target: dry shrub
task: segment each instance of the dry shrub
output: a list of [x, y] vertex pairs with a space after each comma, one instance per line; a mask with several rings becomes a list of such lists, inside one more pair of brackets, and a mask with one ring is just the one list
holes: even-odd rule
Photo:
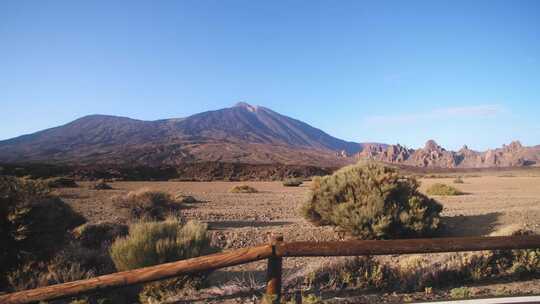
[[174, 199], [177, 203], [182, 204], [191, 204], [199, 202], [197, 199], [192, 196], [184, 194], [183, 192], [179, 192], [175, 195]]
[[151, 189], [143, 188], [138, 190], [129, 192], [125, 195], [113, 197], [113, 202], [119, 207], [128, 210], [131, 218], [134, 219], [151, 219], [162, 220], [170, 213], [178, 210], [181, 206], [172, 197], [169, 193], [161, 191], [149, 190]]
[[233, 187], [228, 191], [231, 193], [256, 193], [259, 191], [256, 189], [248, 185], [242, 184], [244, 185], [237, 185]]
[[69, 188], [78, 187], [78, 186], [74, 179], [65, 177], [52, 177], [54, 178], [49, 178], [45, 180], [45, 182], [49, 188]]
[[121, 224], [105, 222], [101, 222], [99, 223], [88, 223], [80, 226], [74, 229], [73, 232], [74, 237], [78, 240], [81, 245], [88, 248], [93, 248], [97, 249], [102, 247], [107, 244], [112, 243], [113, 240], [119, 237], [127, 235], [128, 231], [128, 226]]
[[290, 187], [297, 187], [303, 184], [303, 179], [299, 178], [288, 178], [284, 180], [283, 181], [283, 186]]
[[[169, 217], [163, 222], [144, 222], [134, 223], [130, 227], [128, 236], [118, 239], [111, 245], [110, 254], [118, 271], [128, 270], [160, 264], [200, 256], [211, 252], [210, 241], [207, 235], [207, 225], [192, 220], [183, 225], [177, 218]], [[163, 300], [168, 295], [188, 286], [196, 287], [200, 285], [207, 274], [200, 273], [195, 275], [188, 275], [145, 285], [139, 296], [140, 300], [144, 303]]]
[[91, 186], [91, 189], [96, 190], [108, 190], [113, 189], [112, 186], [111, 186], [103, 180], [100, 180], [96, 182], [96, 183]]
[[332, 175], [319, 178], [314, 178], [307, 201], [303, 207], [304, 216], [313, 223], [321, 225], [334, 225], [354, 235], [364, 239], [389, 238], [426, 235], [432, 233], [438, 228], [442, 206], [434, 200], [429, 198], [418, 191], [419, 184], [414, 178], [402, 176], [393, 168], [375, 163], [368, 162], [342, 168]]
[[454, 179], [453, 182], [455, 184], [463, 184], [464, 182], [464, 180], [460, 177], [458, 177]]
[[428, 195], [449, 196], [463, 195], [464, 193], [456, 188], [445, 184], [440, 183], [436, 183], [432, 185], [425, 191]]
[[3, 176], [0, 179], [0, 244], [0, 271], [24, 261], [36, 258], [46, 258], [64, 243], [68, 234], [68, 230], [81, 224], [85, 221], [83, 217], [73, 211], [70, 207], [57, 197], [51, 194], [49, 189], [44, 183]]

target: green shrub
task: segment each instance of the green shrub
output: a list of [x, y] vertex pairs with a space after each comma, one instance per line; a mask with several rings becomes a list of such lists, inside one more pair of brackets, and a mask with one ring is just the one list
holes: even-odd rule
[[118, 239], [112, 244], [110, 252], [116, 268], [120, 271], [128, 270], [180, 260], [198, 256], [207, 253], [210, 248], [206, 225], [195, 221], [190, 221], [185, 224], [183, 224], [177, 219], [171, 217], [161, 222], [140, 222], [130, 225], [129, 230], [129, 235]]
[[44, 183], [4, 176], [0, 176], [0, 245], [0, 272], [6, 266], [14, 266], [23, 259], [38, 258], [45, 258], [65, 242], [68, 230], [81, 224], [85, 221], [83, 217], [73, 211], [70, 207], [57, 197], [51, 194], [49, 189]]
[[449, 196], [450, 196], [460, 195], [465, 194], [456, 188], [445, 184], [440, 183], [436, 183], [432, 185], [425, 191], [428, 195]]
[[458, 184], [463, 184], [464, 182], [464, 181], [461, 177], [457, 177], [457, 178], [453, 180], [453, 183]]
[[[207, 225], [192, 220], [183, 225], [178, 219], [170, 217], [164, 221], [160, 222], [141, 222], [130, 225], [129, 236], [117, 239], [111, 246], [110, 253], [116, 267], [120, 271], [133, 269], [186, 259], [211, 253], [210, 240], [207, 235]], [[172, 290], [179, 290], [188, 286], [195, 287], [199, 286], [206, 275], [204, 272], [192, 275], [179, 277], [145, 285], [139, 295], [139, 299], [144, 303], [159, 302]]]
[[297, 187], [301, 185], [302, 185], [303, 181], [301, 178], [288, 178], [284, 180], [283, 181], [283, 185], [287, 187]]
[[233, 187], [228, 191], [231, 193], [256, 193], [259, 191], [253, 187], [243, 184], [245, 185], [237, 185]]
[[129, 192], [128, 194], [114, 197], [113, 202], [119, 207], [128, 210], [129, 214], [132, 219], [151, 219], [162, 220], [169, 214], [179, 209], [180, 205], [174, 200], [170, 194], [162, 191], [156, 191], [144, 188], [138, 190]]
[[442, 206], [434, 200], [429, 198], [418, 191], [419, 184], [414, 178], [401, 176], [396, 169], [375, 163], [369, 162], [346, 167], [339, 170], [332, 175], [319, 178], [314, 178], [307, 201], [303, 207], [304, 216], [313, 223], [323, 225], [334, 225], [361, 238], [368, 239], [428, 235], [438, 228]]
[[65, 177], [52, 177], [54, 178], [49, 178], [45, 180], [45, 182], [49, 188], [69, 188], [78, 187], [74, 179]]

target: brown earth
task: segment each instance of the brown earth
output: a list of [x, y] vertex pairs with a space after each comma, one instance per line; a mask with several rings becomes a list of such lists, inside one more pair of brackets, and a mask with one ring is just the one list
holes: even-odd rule
[[[227, 192], [231, 187], [242, 183], [236, 182], [112, 182], [113, 190], [104, 191], [90, 190], [87, 182], [81, 182], [81, 188], [59, 189], [62, 198], [92, 222], [107, 220], [125, 222], [126, 218], [112, 205], [111, 196], [145, 187], [175, 193], [181, 191], [202, 201], [187, 206], [182, 212], [188, 218], [194, 218], [208, 223], [213, 236], [214, 243], [224, 249], [231, 249], [257, 245], [266, 242], [270, 233], [278, 232], [283, 234], [286, 241], [304, 240], [309, 241], [340, 240], [338, 234], [330, 227], [315, 227], [300, 217], [298, 210], [308, 190], [309, 181], [300, 187], [283, 187], [280, 182], [245, 182], [261, 192], [250, 194], [236, 194]], [[453, 185], [467, 194], [453, 197], [436, 197], [444, 206], [444, 234], [450, 236], [475, 236], [495, 234], [504, 234], [516, 229], [528, 229], [540, 234], [540, 174], [536, 171], [517, 171], [500, 175], [483, 174], [463, 177], [465, 183]], [[211, 278], [212, 287], [190, 296], [188, 302], [215, 303], [253, 303], [253, 293], [263, 287], [265, 262], [261, 261], [215, 272]], [[402, 301], [408, 297], [412, 299], [448, 297], [448, 290], [435, 290], [428, 296], [421, 294], [395, 295], [360, 292], [345, 298], [341, 295], [325, 295], [333, 303], [346, 303], [355, 297], [358, 301], [374, 303]], [[285, 285], [292, 285], [295, 278], [301, 278], [311, 270], [335, 260], [337, 258], [287, 258], [284, 262]], [[474, 293], [480, 295], [498, 293], [501, 288], [510, 288], [513, 294], [540, 293], [540, 280], [511, 283], [496, 282], [472, 287]], [[422, 178], [422, 190], [436, 182], [452, 184], [453, 176], [446, 178]], [[405, 257], [382, 257], [381, 260], [398, 262]], [[427, 256], [431, 261], [445, 258], [444, 254]]]

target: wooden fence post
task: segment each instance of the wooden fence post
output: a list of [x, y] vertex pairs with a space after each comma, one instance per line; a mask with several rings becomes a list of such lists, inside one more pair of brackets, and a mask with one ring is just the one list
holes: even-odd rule
[[283, 236], [279, 234], [272, 234], [270, 244], [272, 245], [273, 255], [268, 258], [267, 275], [267, 286], [265, 300], [268, 304], [272, 303], [280, 303], [281, 297], [281, 287], [282, 265], [282, 257], [279, 257], [276, 255], [275, 246], [283, 242]]

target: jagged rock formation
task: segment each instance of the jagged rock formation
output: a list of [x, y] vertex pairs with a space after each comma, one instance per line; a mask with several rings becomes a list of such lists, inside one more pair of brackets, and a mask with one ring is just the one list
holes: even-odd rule
[[523, 147], [519, 141], [515, 141], [498, 149], [491, 149], [484, 152], [480, 152], [469, 149], [466, 145], [457, 152], [447, 150], [438, 145], [434, 140], [428, 140], [424, 147], [416, 150], [407, 148], [398, 144], [389, 146], [385, 148], [380, 146], [372, 147], [366, 147], [364, 150], [357, 154], [357, 158], [364, 159], [370, 159], [390, 163], [422, 167], [459, 168], [474, 168], [503, 167], [524, 166], [533, 165], [540, 162], [540, 149], [538, 146], [534, 147]]

